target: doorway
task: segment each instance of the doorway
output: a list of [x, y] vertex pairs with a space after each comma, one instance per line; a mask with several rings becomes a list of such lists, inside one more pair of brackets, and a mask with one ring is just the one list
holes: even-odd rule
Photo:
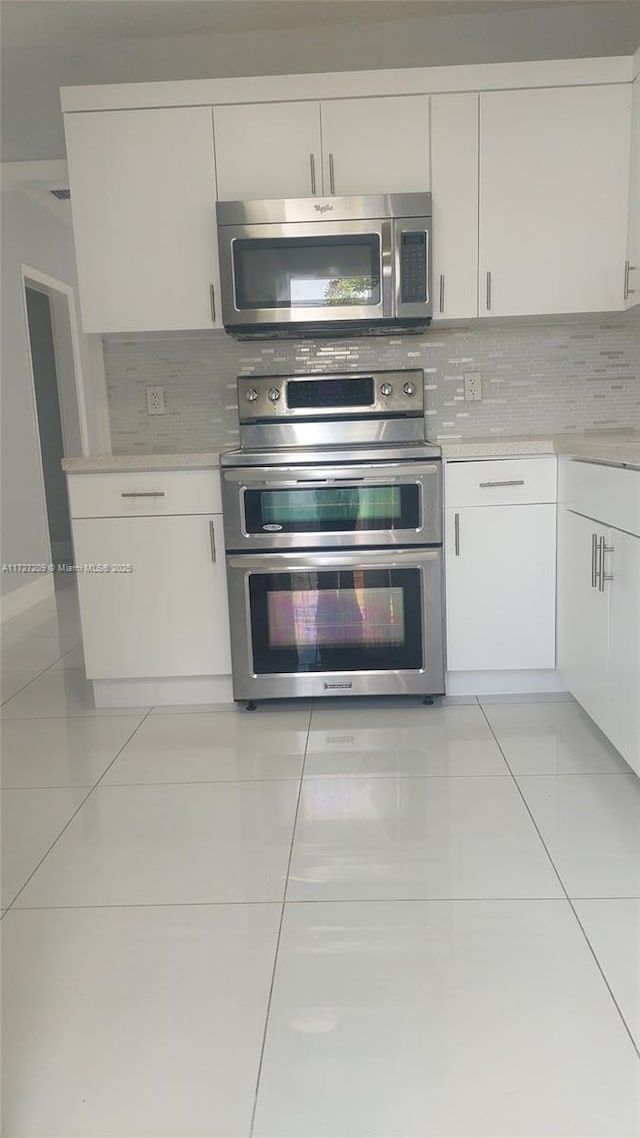
[[[66, 480], [61, 464], [64, 455], [82, 453], [76, 365], [68, 292], [63, 285], [61, 290], [25, 275], [23, 279], [28, 336], [42, 468], [43, 484], [52, 564], [71, 564], [73, 557], [70, 520]], [[56, 586], [72, 582], [73, 574], [55, 573]]]

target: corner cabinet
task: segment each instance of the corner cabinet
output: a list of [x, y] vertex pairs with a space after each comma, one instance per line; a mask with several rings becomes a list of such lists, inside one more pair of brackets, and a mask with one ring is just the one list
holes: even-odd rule
[[491, 92], [480, 94], [480, 234], [478, 311], [480, 316], [506, 316], [618, 310], [624, 308], [624, 282], [627, 236], [630, 109], [630, 84]]
[[447, 462], [445, 470], [445, 520], [447, 663], [448, 671], [493, 671], [554, 669], [555, 657], [556, 459], [547, 456], [539, 458], [505, 459]]
[[103, 334], [136, 331], [209, 329], [221, 326], [215, 205], [216, 187], [212, 110], [204, 106], [71, 113], [64, 116], [83, 331]]
[[229, 675], [231, 670], [225, 558], [218, 470], [119, 474], [79, 474], [68, 477], [75, 562], [79, 565], [78, 584], [86, 673], [91, 680], [167, 677]]
[[567, 687], [636, 772], [640, 775], [640, 472], [563, 459], [560, 472], [560, 500], [558, 530], [558, 663]]

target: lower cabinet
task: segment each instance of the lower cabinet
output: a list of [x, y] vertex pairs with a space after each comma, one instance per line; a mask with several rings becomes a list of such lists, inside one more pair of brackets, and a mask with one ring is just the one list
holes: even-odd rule
[[630, 765], [640, 774], [640, 537], [600, 523], [562, 507], [559, 518], [558, 550], [558, 664], [568, 688]]
[[[227, 675], [231, 672], [229, 626], [222, 514], [210, 510], [219, 500], [218, 471], [190, 473], [77, 475], [70, 479], [71, 510], [86, 516], [72, 516], [75, 564], [92, 569], [78, 572], [78, 588], [87, 678], [95, 680], [111, 679]], [[201, 512], [205, 501], [210, 511]], [[184, 513], [167, 512], [177, 507]]]
[[450, 508], [446, 509], [447, 665], [450, 671], [553, 669], [555, 665], [555, 535], [556, 507], [552, 504], [526, 504]]

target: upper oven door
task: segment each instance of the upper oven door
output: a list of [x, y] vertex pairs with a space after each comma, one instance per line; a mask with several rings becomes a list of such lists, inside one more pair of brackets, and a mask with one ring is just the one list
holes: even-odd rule
[[297, 223], [225, 225], [218, 229], [223, 315], [225, 327], [243, 326], [390, 319], [393, 314], [392, 220], [352, 220]]
[[442, 540], [441, 461], [427, 463], [385, 463], [335, 467], [295, 468], [287, 470], [246, 468], [231, 468], [222, 472], [225, 547], [232, 551], [361, 547], [440, 544]]

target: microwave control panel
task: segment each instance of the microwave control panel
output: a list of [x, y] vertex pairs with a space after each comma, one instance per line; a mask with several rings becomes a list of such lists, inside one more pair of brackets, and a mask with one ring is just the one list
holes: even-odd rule
[[418, 232], [403, 231], [401, 235], [400, 256], [400, 288], [401, 300], [402, 304], [415, 303], [425, 303], [428, 295], [427, 284], [427, 235], [426, 231]]

